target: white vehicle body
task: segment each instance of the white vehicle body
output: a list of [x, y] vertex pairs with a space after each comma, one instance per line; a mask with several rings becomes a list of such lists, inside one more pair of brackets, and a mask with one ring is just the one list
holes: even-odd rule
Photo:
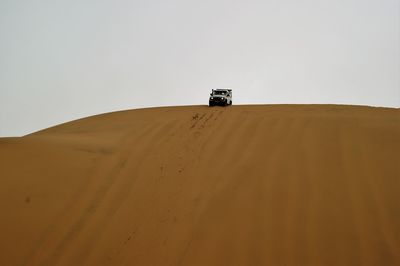
[[232, 105], [232, 89], [228, 89], [227, 88], [223, 89], [213, 89], [211, 93], [210, 94], [209, 102], [209, 106], [221, 105], [225, 106], [230, 105]]

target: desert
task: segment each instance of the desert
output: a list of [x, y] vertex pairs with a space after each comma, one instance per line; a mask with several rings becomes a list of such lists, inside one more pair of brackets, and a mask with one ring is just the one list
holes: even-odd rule
[[108, 113], [76, 120], [21, 137], [0, 138], [0, 265], [400, 265], [400, 109], [342, 105], [237, 105], [226, 107], [189, 106], [149, 108]]

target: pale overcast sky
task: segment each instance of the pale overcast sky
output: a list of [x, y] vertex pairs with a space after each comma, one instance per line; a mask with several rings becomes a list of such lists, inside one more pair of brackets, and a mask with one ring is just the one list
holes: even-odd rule
[[232, 87], [234, 95], [234, 104], [274, 103], [332, 103], [400, 107], [400, 0], [204, 0], [200, 1], [180, 0], [91, 0], [41, 0], [0, 0], [0, 136], [19, 136], [67, 121], [91, 115], [118, 110], [155, 106], [207, 104], [210, 89], [218, 87]]

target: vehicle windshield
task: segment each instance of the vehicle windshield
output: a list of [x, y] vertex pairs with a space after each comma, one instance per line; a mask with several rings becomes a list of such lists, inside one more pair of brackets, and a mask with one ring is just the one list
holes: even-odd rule
[[213, 95], [225, 95], [228, 93], [225, 91], [213, 91]]

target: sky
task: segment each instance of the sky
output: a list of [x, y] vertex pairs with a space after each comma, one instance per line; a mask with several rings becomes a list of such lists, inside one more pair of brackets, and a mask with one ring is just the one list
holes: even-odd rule
[[0, 137], [23, 135], [65, 122], [92, 115], [113, 111], [158, 106], [193, 105], [206, 105], [212, 88], [232, 88], [234, 104], [324, 103], [400, 107], [400, 0], [169, 0], [41, 0], [0, 0]]

